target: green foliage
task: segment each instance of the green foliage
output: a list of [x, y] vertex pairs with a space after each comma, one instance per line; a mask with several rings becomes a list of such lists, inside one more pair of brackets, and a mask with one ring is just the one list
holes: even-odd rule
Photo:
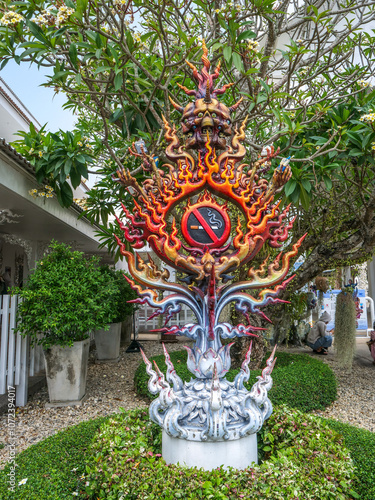
[[[103, 487], [108, 489], [109, 483], [101, 485], [101, 476], [96, 477], [95, 467], [100, 468], [98, 462], [105, 464], [105, 468], [99, 472], [107, 477], [111, 469], [108, 457], [115, 457], [115, 465], [122, 461], [127, 452], [133, 472], [138, 479], [140, 465], [136, 459], [137, 448], [144, 447], [142, 461], [143, 466], [145, 456], [150, 461], [147, 470], [147, 475], [151, 464], [155, 474], [154, 481], [171, 483], [175, 481], [177, 494], [182, 498], [189, 498], [186, 492], [179, 493], [179, 482], [180, 474], [178, 469], [164, 466], [158, 454], [160, 450], [160, 436], [158, 427], [145, 421], [146, 415], [138, 412], [121, 414], [80, 423], [28, 448], [17, 456], [16, 480], [29, 479], [25, 485], [16, 486], [14, 494], [8, 491], [8, 480], [9, 464], [0, 474], [0, 499], [5, 500], [62, 500], [74, 498], [73, 493], [78, 492], [78, 498], [88, 498], [84, 492], [86, 480], [90, 482], [88, 489]], [[368, 431], [335, 421], [310, 417], [284, 407], [276, 408], [258, 436], [259, 452], [265, 465], [279, 452], [293, 459], [302, 452], [301, 446], [318, 446], [317, 450], [330, 446], [326, 441], [333, 440], [341, 448], [341, 440], [335, 433], [342, 435], [344, 445], [349, 451], [355, 467], [355, 478], [351, 487], [357, 494], [352, 493], [345, 498], [358, 498], [362, 500], [373, 500], [375, 496], [374, 484], [375, 458], [375, 435]], [[229, 482], [220, 470], [207, 473], [191, 470], [190, 480], [199, 480], [198, 491], [202, 491], [201, 497], [209, 499], [209, 494], [218, 496], [210, 498], [235, 498], [241, 494], [240, 488], [246, 485], [246, 478], [241, 474], [232, 474]], [[116, 496], [122, 480], [123, 467], [110, 479]], [[293, 479], [292, 486], [303, 487], [312, 481], [297, 477]], [[228, 484], [232, 489], [238, 489], [238, 493], [225, 494], [222, 490]], [[98, 441], [98, 435], [95, 435], [98, 429], [105, 441]], [[269, 497], [274, 500], [278, 498], [295, 498], [291, 493], [291, 497], [281, 496]], [[130, 433], [130, 439], [125, 442], [130, 445], [128, 451], [123, 445]], [[124, 424], [125, 419], [131, 418], [132, 426]], [[327, 426], [336, 432], [332, 434], [327, 431]], [[315, 454], [322, 465], [321, 455]], [[296, 452], [291, 452], [295, 443], [297, 448]], [[89, 472], [90, 478], [81, 476]], [[125, 463], [124, 474], [129, 470]], [[341, 462], [334, 460], [338, 468]], [[144, 476], [139, 484], [146, 482]], [[160, 498], [169, 498], [161, 493]], [[116, 438], [109, 443], [108, 438]], [[185, 476], [184, 485], [189, 480]], [[146, 452], [152, 451], [153, 457]], [[90, 470], [86, 470], [86, 461]], [[316, 500], [325, 497], [316, 496]], [[290, 461], [285, 466], [291, 466]], [[94, 482], [90, 484], [91, 476]], [[310, 438], [306, 435], [310, 432]]]
[[[325, 409], [337, 398], [337, 384], [334, 374], [329, 366], [316, 359], [304, 354], [292, 354], [281, 352], [277, 354], [276, 364], [272, 375], [273, 381], [273, 386], [269, 394], [271, 400], [275, 405], [285, 404], [292, 408], [299, 409], [306, 412]], [[177, 351], [170, 353], [176, 372], [184, 381], [189, 381], [192, 376], [186, 366], [187, 355], [185, 351]], [[147, 385], [149, 379], [143, 361], [135, 372], [134, 380], [135, 388], [140, 395], [155, 398], [148, 391]], [[261, 373], [261, 370], [253, 370], [246, 386], [248, 391]], [[163, 354], [149, 359], [155, 360], [161, 370], [165, 373], [166, 367]], [[239, 370], [231, 369], [226, 378], [232, 382]], [[267, 353], [263, 362], [269, 357], [270, 353]]]
[[334, 346], [338, 362], [340, 366], [349, 369], [351, 368], [356, 349], [356, 311], [355, 304], [352, 293], [344, 289], [337, 297], [335, 319], [335, 339]]
[[259, 436], [259, 449], [265, 460], [259, 465], [255, 465], [242, 471], [217, 469], [210, 472], [195, 468], [183, 468], [173, 465], [166, 465], [161, 456], [161, 433], [159, 427], [150, 422], [146, 411], [138, 410], [111, 417], [103, 424], [91, 447], [91, 456], [86, 466], [87, 473], [83, 481], [88, 498], [114, 500], [125, 498], [129, 500], [143, 498], [152, 499], [161, 498], [170, 500], [178, 498], [191, 499], [207, 498], [224, 500], [244, 498], [249, 499], [269, 499], [276, 500], [293, 499], [346, 500], [352, 495], [353, 467], [348, 451], [343, 445], [340, 437], [319, 419], [285, 407], [278, 407], [268, 420]]
[[109, 307], [110, 315], [108, 319], [108, 323], [116, 323], [124, 321], [126, 317], [132, 315], [135, 308], [134, 304], [127, 302], [138, 298], [138, 294], [132, 288], [124, 276], [123, 272], [114, 270], [107, 266], [102, 266], [100, 269], [101, 274], [104, 275], [106, 286], [110, 284], [114, 284], [115, 291], [110, 296], [107, 305]]
[[[64, 430], [30, 447], [16, 457], [16, 484], [14, 493], [8, 490], [8, 476], [10, 465], [6, 466], [0, 473], [0, 500], [71, 500], [80, 483], [80, 477], [85, 471], [85, 464], [86, 454], [93, 438], [103, 421], [103, 417], [82, 423]], [[27, 479], [26, 484], [17, 486], [22, 479]]]
[[73, 194], [72, 187], [76, 188], [80, 185], [82, 177], [88, 179], [88, 165], [94, 162], [92, 155], [88, 147], [87, 138], [77, 129], [72, 132], [64, 132], [60, 130], [56, 133], [45, 132], [46, 125], [37, 132], [31, 122], [29, 132], [20, 131], [18, 134], [23, 138], [12, 143], [16, 150], [21, 154], [35, 167], [35, 173], [37, 181], [41, 184], [46, 184], [52, 187], [57, 197], [60, 204], [65, 207], [69, 207], [73, 201]]
[[117, 288], [113, 282], [107, 282], [105, 274], [99, 270], [99, 257], [86, 258], [82, 252], [72, 251], [69, 246], [53, 241], [50, 246], [51, 252], [38, 262], [35, 271], [30, 275], [26, 284], [22, 289], [14, 289], [12, 293], [18, 293], [22, 301], [18, 307], [19, 330], [22, 335], [29, 336], [33, 344], [40, 344], [47, 348], [53, 345], [67, 346], [88, 337], [88, 332], [105, 327], [108, 323], [108, 318], [112, 316], [111, 303], [111, 295], [117, 293]]
[[360, 500], [373, 500], [375, 497], [375, 434], [369, 431], [330, 419], [326, 421], [330, 428], [343, 436], [344, 440], [344, 444], [350, 451], [350, 455], [353, 461], [355, 468], [355, 479], [354, 490], [358, 493]]
[[[363, 187], [373, 183], [374, 153], [375, 130], [371, 121], [364, 118], [373, 109], [375, 102], [375, 91], [370, 91], [366, 86], [362, 91], [347, 95], [344, 102], [332, 108], [322, 109], [318, 106], [308, 112], [309, 116], [320, 115], [319, 119], [310, 126], [288, 136], [283, 137], [279, 143], [288, 153], [298, 161], [292, 163], [292, 177], [285, 187], [286, 199], [296, 205], [300, 204], [303, 210], [308, 211], [312, 199], [323, 188], [329, 193], [339, 180], [342, 186], [349, 184], [356, 179], [353, 171], [341, 171], [351, 163], [356, 168], [365, 167], [358, 179]], [[314, 162], [301, 160], [314, 156]], [[361, 200], [356, 200], [354, 204], [359, 205]], [[295, 116], [295, 120], [299, 121], [299, 116]], [[368, 193], [363, 193], [366, 198]]]

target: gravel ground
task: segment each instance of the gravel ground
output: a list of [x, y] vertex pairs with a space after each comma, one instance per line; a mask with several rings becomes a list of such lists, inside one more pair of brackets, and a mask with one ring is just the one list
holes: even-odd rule
[[372, 359], [367, 349], [368, 355], [364, 350], [364, 356], [358, 354], [353, 363], [352, 370], [349, 372], [338, 367], [333, 354], [326, 356], [321, 356], [326, 363], [328, 363], [335, 373], [338, 381], [338, 397], [336, 401], [323, 412], [315, 412], [320, 416], [331, 418], [374, 432], [375, 432], [375, 366], [372, 362]]
[[[127, 354], [125, 346], [121, 351], [120, 360], [118, 364], [95, 364], [94, 359], [95, 353], [91, 351], [88, 371], [87, 392], [87, 399], [82, 407], [45, 408], [45, 404], [48, 400], [47, 388], [43, 388], [32, 397], [26, 406], [18, 409], [16, 418], [17, 432], [17, 452], [21, 452], [29, 446], [64, 428], [96, 417], [108, 415], [119, 410], [120, 407], [127, 409], [147, 406], [146, 402], [137, 396], [134, 390], [133, 381], [134, 372], [141, 361], [140, 353]], [[321, 356], [322, 360], [330, 365], [337, 375], [339, 383], [338, 399], [325, 412], [317, 412], [318, 415], [337, 419], [375, 432], [375, 368], [370, 357], [357, 357], [350, 373], [338, 368], [332, 353], [327, 356]], [[7, 414], [0, 416], [0, 443], [4, 443], [5, 447], [0, 452], [0, 467], [4, 465], [9, 456], [7, 425]], [[155, 341], [145, 341], [143, 346], [147, 356], [151, 356], [162, 353], [161, 344]], [[168, 351], [181, 349], [183, 345], [179, 344], [167, 344]], [[310, 349], [292, 349], [292, 351], [312, 353]]]

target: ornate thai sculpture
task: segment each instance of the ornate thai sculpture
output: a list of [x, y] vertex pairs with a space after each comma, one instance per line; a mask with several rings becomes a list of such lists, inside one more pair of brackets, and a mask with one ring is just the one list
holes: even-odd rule
[[[214, 89], [214, 80], [219, 77], [220, 64], [211, 75], [206, 47], [203, 43], [202, 72], [189, 63], [199, 90], [182, 89], [196, 100], [183, 107], [172, 101], [173, 106], [182, 113], [182, 142], [175, 128], [163, 117], [167, 142], [166, 155], [170, 162], [159, 169], [145, 151], [130, 150], [133, 155], [143, 157], [143, 168], [151, 174], [141, 185], [124, 170], [117, 172], [118, 180], [136, 191], [135, 208], [132, 213], [124, 206], [126, 222], [118, 220], [126, 241], [136, 250], [148, 245], [161, 260], [184, 275], [180, 283], [169, 282], [169, 270], [158, 268], [151, 256], [144, 262], [136, 252], [128, 252], [126, 244], [117, 238], [122, 253], [127, 259], [130, 272], [135, 281], [128, 280], [140, 295], [136, 302], [156, 308], [153, 316], [165, 314], [164, 333], [185, 336], [194, 341], [194, 348], [188, 347], [188, 368], [194, 377], [186, 384], [178, 377], [164, 346], [167, 369], [166, 376], [142, 354], [150, 377], [149, 392], [160, 395], [150, 405], [151, 419], [159, 424], [169, 436], [194, 441], [213, 441], [234, 440], [257, 432], [272, 412], [272, 406], [267, 394], [272, 385], [271, 373], [275, 362], [274, 351], [250, 392], [243, 386], [249, 379], [251, 344], [240, 371], [232, 383], [224, 378], [231, 365], [230, 353], [231, 343], [222, 344], [220, 340], [253, 335], [259, 329], [251, 325], [249, 314], [257, 314], [268, 320], [261, 308], [282, 301], [277, 297], [293, 277], [287, 277], [291, 257], [296, 256], [302, 239], [288, 252], [279, 254], [272, 263], [267, 258], [259, 269], [250, 268], [246, 281], [234, 283], [232, 273], [255, 257], [266, 242], [272, 247], [281, 249], [294, 222], [287, 219], [288, 207], [281, 211], [280, 202], [274, 203], [274, 194], [291, 178], [289, 160], [284, 159], [275, 170], [270, 184], [258, 172], [278, 154], [270, 147], [266, 156], [250, 166], [244, 163], [246, 119], [232, 130], [232, 116], [241, 101], [229, 108], [218, 101], [217, 96], [224, 93], [230, 84], [218, 89]], [[231, 302], [249, 323], [234, 326], [219, 319], [224, 309]], [[180, 326], [168, 326], [169, 319], [180, 310], [182, 304], [192, 310], [196, 322]], [[236, 222], [232, 227], [231, 208], [239, 213]], [[168, 293], [160, 299], [159, 290]], [[255, 298], [251, 293], [256, 290], [260, 291]]]

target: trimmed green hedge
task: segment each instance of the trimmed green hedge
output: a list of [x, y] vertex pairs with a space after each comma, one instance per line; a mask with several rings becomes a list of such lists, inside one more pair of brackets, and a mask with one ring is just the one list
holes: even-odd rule
[[[102, 417], [97, 419], [88, 421], [66, 429], [30, 447], [23, 452], [17, 455], [16, 484], [14, 493], [8, 490], [8, 479], [9, 465], [0, 473], [0, 500], [71, 500], [75, 498], [73, 494], [81, 482], [80, 477], [85, 471], [86, 454], [96, 433], [105, 419]], [[18, 486], [19, 481], [27, 479], [25, 484]]]
[[[29, 479], [25, 485], [17, 486], [14, 494], [8, 492], [7, 474], [9, 467], [0, 472], [0, 500], [46, 500], [87, 499], [87, 495], [83, 491], [86, 480], [79, 479], [86, 471], [86, 461], [92, 462], [92, 456], [88, 449], [101, 424], [120, 417], [114, 416], [81, 423], [76, 426], [67, 429], [32, 446], [17, 456], [17, 482], [25, 478]], [[332, 420], [319, 419], [315, 417], [316, 422], [323, 421], [331, 428], [342, 435], [344, 439], [344, 445], [348, 448], [355, 467], [355, 480], [352, 488], [359, 494], [355, 498], [362, 500], [375, 500], [375, 434], [368, 431]], [[216, 472], [214, 471], [204, 488], [209, 499], [209, 492], [215, 483]], [[264, 449], [268, 444], [264, 441], [259, 451], [267, 453]], [[72, 495], [77, 491], [83, 492], [77, 496]], [[314, 434], [318, 429], [314, 427]]]
[[262, 464], [240, 470], [219, 468], [212, 471], [167, 465], [161, 456], [161, 432], [159, 427], [150, 421], [146, 410], [137, 410], [115, 416], [104, 423], [92, 445], [92, 456], [86, 467], [87, 473], [83, 481], [88, 498], [98, 500], [152, 500], [156, 499], [173, 500], [179, 498], [186, 500], [208, 499], [219, 500], [245, 499], [296, 500], [346, 500], [356, 494], [352, 489], [354, 466], [338, 434], [319, 418], [280, 405], [274, 412], [258, 435], [260, 453], [265, 459]]
[[344, 445], [350, 450], [350, 454], [354, 464], [356, 477], [354, 489], [359, 493], [360, 500], [375, 500], [375, 433], [330, 419], [325, 420], [329, 427], [343, 436], [344, 440]]
[[[273, 386], [268, 395], [274, 405], [284, 404], [308, 413], [313, 410], [323, 410], [337, 399], [337, 384], [335, 376], [330, 367], [321, 361], [306, 354], [291, 354], [283, 352], [279, 352], [274, 370], [272, 374]], [[178, 375], [185, 381], [189, 381], [192, 376], [186, 367], [187, 351], [177, 351], [169, 354]], [[136, 390], [140, 395], [155, 398], [148, 391], [147, 385], [149, 379], [143, 361], [135, 372], [134, 381]], [[155, 360], [161, 370], [165, 373], [166, 367], [163, 354], [149, 359]], [[261, 374], [261, 370], [252, 370], [249, 381], [246, 385], [248, 390], [255, 382], [257, 376]], [[239, 370], [230, 370], [226, 378], [232, 382]], [[267, 353], [263, 365], [271, 353]]]

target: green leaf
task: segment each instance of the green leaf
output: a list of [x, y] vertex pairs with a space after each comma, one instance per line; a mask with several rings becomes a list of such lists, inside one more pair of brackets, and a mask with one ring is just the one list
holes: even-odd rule
[[120, 108], [118, 108], [118, 109], [114, 111], [114, 113], [110, 116], [109, 121], [109, 123], [113, 123], [117, 121], [119, 118], [123, 116], [123, 110]]
[[284, 191], [286, 196], [288, 197], [292, 194], [295, 189], [297, 184], [295, 180], [291, 179], [292, 180], [289, 180], [285, 186]]
[[95, 39], [95, 41], [97, 48], [102, 48], [102, 41], [101, 37], [99, 33], [97, 33]]
[[80, 184], [81, 182], [81, 175], [79, 171], [74, 169], [73, 168], [70, 172], [70, 178], [73, 188], [77, 188]]
[[75, 14], [78, 19], [82, 20], [83, 14], [86, 11], [88, 3], [88, 0], [76, 0], [76, 3]]
[[70, 172], [72, 165], [72, 160], [69, 158], [65, 160], [64, 167], [64, 172], [67, 177], [70, 173]]
[[51, 44], [44, 34], [43, 30], [35, 23], [31, 21], [27, 20], [29, 21], [26, 21], [26, 24], [32, 34], [41, 42], [51, 48]]
[[242, 32], [237, 38], [236, 43], [238, 43], [246, 39], [256, 38], [256, 33], [250, 30], [249, 30]]
[[119, 73], [115, 76], [114, 81], [114, 87], [116, 91], [120, 89], [123, 83], [123, 78], [122, 73]]
[[232, 47], [228, 46], [225, 46], [223, 50], [223, 54], [225, 61], [229, 64], [230, 64], [232, 55]]
[[243, 72], [244, 71], [243, 64], [241, 57], [238, 53], [234, 52], [232, 55], [233, 63], [237, 70], [241, 72]]
[[310, 181], [306, 179], [301, 179], [301, 183], [308, 194], [309, 192], [310, 194], [311, 188], [312, 190], [312, 185]]
[[332, 188], [332, 183], [331, 179], [327, 176], [324, 176], [323, 179], [325, 185], [328, 191], [329, 190]]
[[69, 48], [69, 56], [72, 63], [75, 68], [78, 69], [77, 58], [78, 53], [77, 50], [77, 46], [73, 43], [72, 42]]
[[73, 194], [72, 190], [70, 186], [67, 182], [65, 182], [60, 185], [60, 189], [61, 190], [57, 191], [57, 196], [58, 200], [63, 207], [69, 207], [73, 202]]
[[310, 203], [310, 197], [302, 185], [300, 187], [300, 199], [302, 207], [307, 211], [309, 207]]

